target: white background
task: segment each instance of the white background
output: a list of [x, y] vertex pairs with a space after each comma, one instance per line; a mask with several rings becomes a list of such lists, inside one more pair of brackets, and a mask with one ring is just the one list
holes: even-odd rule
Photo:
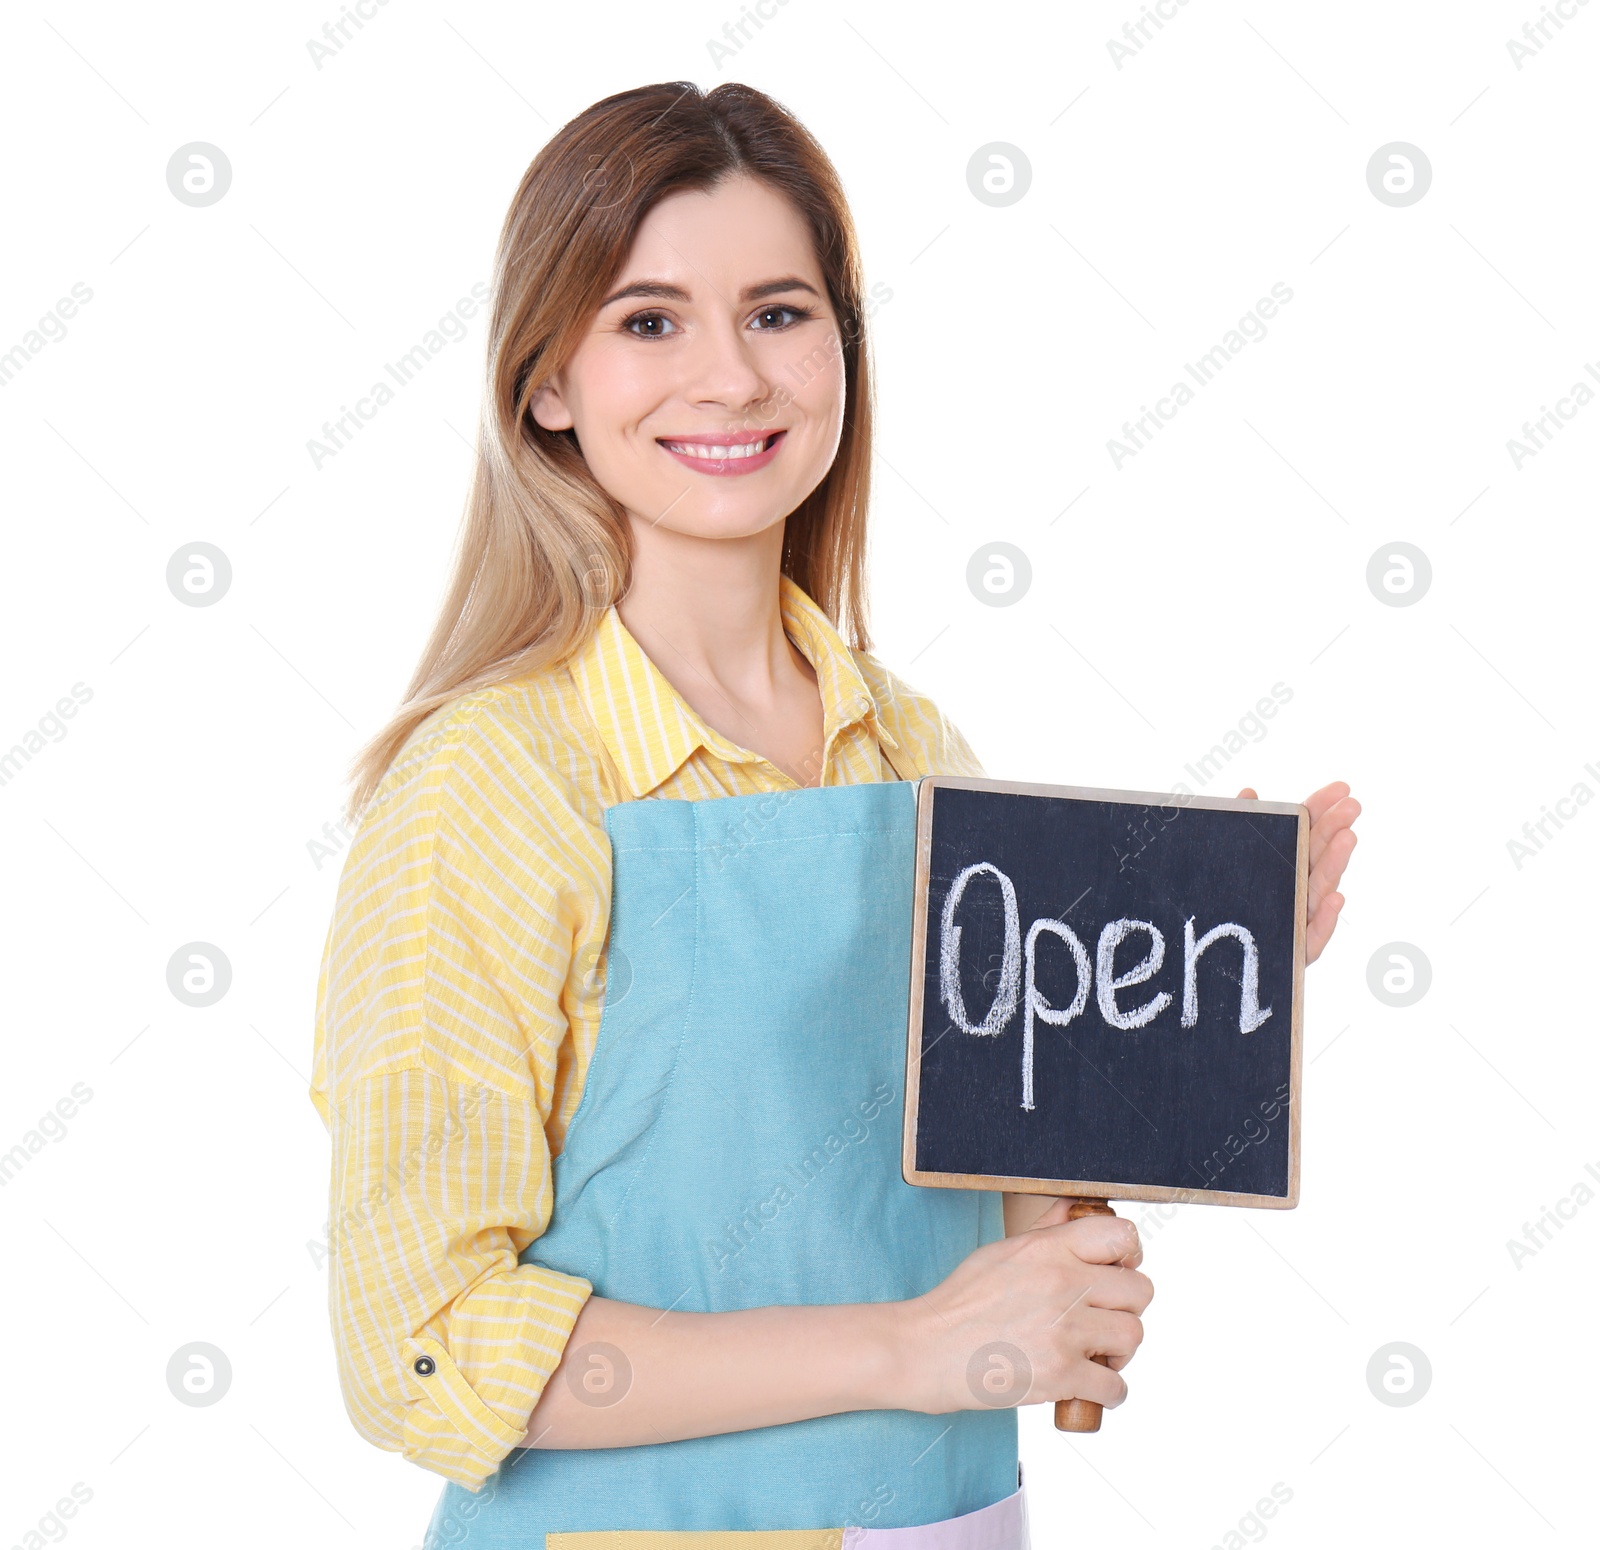
[[[3, 747], [82, 683], [93, 696], [0, 791], [10, 1012], [0, 1151], [15, 1145], [80, 1081], [93, 1096], [4, 1187], [7, 1427], [0, 1545], [37, 1533], [82, 1544], [415, 1546], [442, 1482], [355, 1435], [337, 1391], [316, 1241], [325, 1219], [328, 1139], [307, 1097], [315, 980], [339, 865], [307, 848], [339, 810], [350, 755], [392, 712], [435, 614], [468, 480], [482, 316], [347, 447], [316, 470], [305, 445], [481, 279], [521, 171], [553, 130], [600, 96], [648, 81], [747, 79], [793, 107], [841, 168], [881, 304], [873, 321], [881, 411], [874, 514], [876, 651], [960, 724], [993, 775], [1166, 790], [1279, 682], [1293, 699], [1206, 790], [1294, 800], [1338, 777], [1365, 803], [1342, 926], [1308, 980], [1302, 1205], [1291, 1213], [1188, 1207], [1145, 1228], [1156, 1294], [1127, 1402], [1092, 1438], [1055, 1434], [1047, 1404], [1022, 1417], [1037, 1544], [1220, 1545], [1277, 1481], [1294, 1494], [1262, 1530], [1275, 1545], [1588, 1543], [1600, 1203], [1576, 1204], [1585, 1162], [1597, 1165], [1593, 880], [1600, 809], [1585, 805], [1518, 867], [1506, 844], [1600, 762], [1591, 683], [1597, 406], [1518, 468], [1506, 443], [1600, 361], [1595, 212], [1600, 4], [1582, 7], [1519, 71], [1506, 45], [1538, 11], [1526, 4], [1186, 5], [1118, 70], [1107, 48], [1138, 4], [1013, 5], [942, 20], [924, 7], [791, 0], [720, 65], [707, 47], [738, 5], [387, 4], [319, 70], [307, 49], [337, 5], [13, 5], [4, 17], [2, 352], [80, 281], [94, 298], [0, 390], [5, 496]], [[1278, 282], [1294, 299], [1146, 449], [1116, 468], [1106, 444]], [[201, 539], [228, 555], [234, 581], [217, 607], [182, 607], [165, 584], [169, 556]], [[167, 1359], [194, 1340], [222, 1348], [234, 1374], [224, 1402], [191, 1409], [167, 1392]], [[193, 209], [167, 191], [167, 160], [190, 140], [221, 146], [234, 172], [224, 199]], [[195, 939], [227, 952], [233, 988], [203, 1011], [168, 993], [167, 960]], [[966, 587], [968, 558], [994, 540], [1023, 549], [1034, 580], [1014, 606], [986, 607]], [[1420, 202], [1393, 208], [1368, 190], [1368, 158], [1392, 140], [1422, 148], [1434, 177]], [[968, 160], [995, 140], [1021, 148], [1033, 170], [1026, 197], [995, 209], [968, 192]], [[1411, 607], [1386, 606], [1366, 584], [1369, 557], [1399, 540], [1427, 554], [1433, 583]], [[1432, 1387], [1403, 1409], [1368, 1390], [1368, 1359], [1395, 1340], [1427, 1353]], [[1429, 993], [1396, 1009], [1368, 989], [1368, 960], [1400, 941], [1432, 963]], [[1573, 1218], [1519, 1268], [1506, 1242], [1564, 1199]], [[39, 1524], [76, 1481], [94, 1493], [69, 1524]]]

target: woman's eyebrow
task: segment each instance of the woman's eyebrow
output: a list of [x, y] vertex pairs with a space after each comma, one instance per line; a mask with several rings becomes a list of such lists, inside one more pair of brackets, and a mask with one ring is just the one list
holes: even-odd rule
[[[666, 281], [646, 279], [634, 282], [607, 297], [600, 305], [604, 307], [622, 299], [638, 297], [688, 302], [691, 298], [683, 289]], [[792, 290], [803, 290], [815, 296], [821, 296], [813, 287], [798, 277], [791, 276], [746, 286], [741, 293], [740, 300], [745, 303]]]

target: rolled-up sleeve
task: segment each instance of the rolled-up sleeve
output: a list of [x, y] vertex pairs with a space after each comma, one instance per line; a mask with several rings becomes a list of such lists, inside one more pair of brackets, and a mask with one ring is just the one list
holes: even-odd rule
[[330, 1315], [346, 1412], [364, 1439], [474, 1490], [524, 1437], [531, 1412], [557, 1364], [592, 1285], [584, 1278], [518, 1259], [548, 1226], [554, 1199], [547, 1129], [568, 1024], [574, 961], [603, 929], [609, 877], [585, 848], [553, 782], [531, 762], [509, 726], [483, 713], [450, 724], [390, 773], [346, 858], [320, 973], [312, 1098], [333, 1139], [327, 1249]]

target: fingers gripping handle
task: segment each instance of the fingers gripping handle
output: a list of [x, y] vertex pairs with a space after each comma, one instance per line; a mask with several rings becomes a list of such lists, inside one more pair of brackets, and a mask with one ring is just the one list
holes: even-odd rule
[[[1055, 1405], [1055, 1425], [1058, 1430], [1077, 1433], [1091, 1433], [1100, 1430], [1103, 1408], [1100, 1403], [1080, 1398], [1058, 1400]], [[1088, 1215], [1116, 1215], [1109, 1203], [1103, 1200], [1086, 1199], [1077, 1201], [1068, 1209], [1068, 1221]], [[1095, 1356], [1094, 1360], [1104, 1365], [1106, 1360], [1105, 1356]]]

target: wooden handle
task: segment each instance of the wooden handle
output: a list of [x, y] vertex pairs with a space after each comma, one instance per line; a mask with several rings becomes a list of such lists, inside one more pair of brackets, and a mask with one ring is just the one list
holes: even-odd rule
[[[1055, 1405], [1055, 1428], [1066, 1432], [1083, 1433], [1097, 1432], [1101, 1426], [1103, 1407], [1100, 1403], [1080, 1398], [1058, 1400]], [[1068, 1221], [1088, 1215], [1117, 1215], [1106, 1200], [1083, 1199], [1075, 1202], [1068, 1210]], [[1092, 1359], [1105, 1366], [1105, 1356], [1097, 1356]]]

